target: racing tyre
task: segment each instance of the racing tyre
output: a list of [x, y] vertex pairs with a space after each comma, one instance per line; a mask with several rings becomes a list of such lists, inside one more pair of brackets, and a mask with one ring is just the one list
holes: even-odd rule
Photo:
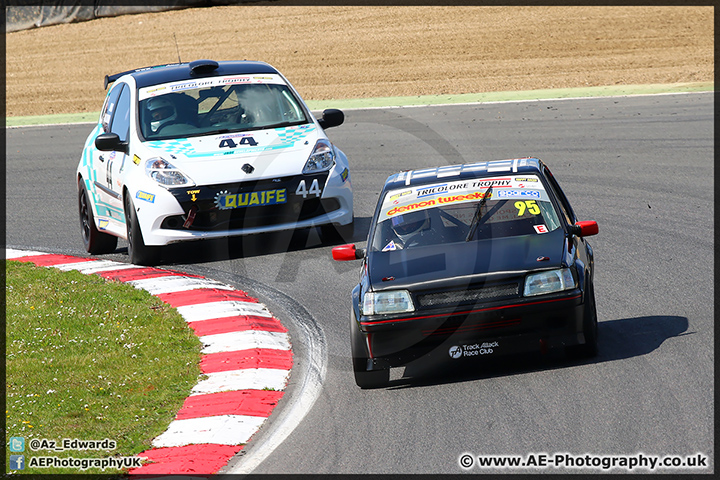
[[320, 226], [320, 236], [323, 243], [337, 243], [348, 242], [352, 239], [354, 232], [354, 217], [353, 220], [349, 225], [342, 225], [328, 224]]
[[351, 326], [351, 332], [352, 344], [351, 344], [353, 368], [356, 384], [363, 389], [371, 389], [385, 387], [389, 382], [390, 370], [386, 369], [370, 371], [366, 370], [368, 358], [365, 352], [366, 351], [363, 337], [358, 331], [358, 327], [353, 323]]
[[588, 286], [587, 299], [585, 303], [583, 323], [583, 331], [586, 341], [584, 344], [567, 347], [566, 351], [569, 356], [573, 358], [590, 358], [595, 357], [598, 353], [598, 328], [596, 306], [593, 286], [590, 283]]
[[155, 265], [159, 262], [160, 254], [160, 247], [146, 246], [143, 240], [142, 233], [137, 218], [132, 200], [126, 192], [124, 203], [124, 207], [127, 230], [128, 250], [128, 254], [131, 263], [138, 265], [144, 265], [148, 266]]
[[117, 237], [100, 231], [95, 227], [93, 212], [83, 179], [80, 181], [78, 198], [79, 216], [81, 227], [81, 233], [86, 251], [93, 255], [104, 254], [114, 252], [117, 246]]

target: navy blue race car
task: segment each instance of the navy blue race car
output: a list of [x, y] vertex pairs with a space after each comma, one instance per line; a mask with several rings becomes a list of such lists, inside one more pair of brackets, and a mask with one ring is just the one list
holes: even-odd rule
[[453, 362], [563, 347], [568, 354], [587, 357], [597, 355], [597, 319], [593, 284], [594, 254], [585, 237], [599, 233], [596, 221], [578, 221], [567, 199], [548, 167], [537, 158], [522, 158], [400, 172], [387, 178], [371, 223], [366, 250], [349, 243], [332, 249], [333, 258], [340, 261], [362, 259], [360, 283], [352, 290], [351, 336], [352, 360], [356, 383], [363, 388], [375, 388], [388, 384], [390, 367], [403, 366], [419, 358]]

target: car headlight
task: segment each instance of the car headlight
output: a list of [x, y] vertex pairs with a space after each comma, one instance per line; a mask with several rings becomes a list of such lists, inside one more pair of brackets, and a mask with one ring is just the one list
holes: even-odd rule
[[315, 173], [329, 170], [334, 164], [335, 154], [332, 146], [326, 139], [319, 139], [317, 142], [313, 151], [309, 157], [303, 169], [303, 174]]
[[195, 185], [193, 181], [178, 169], [166, 160], [160, 157], [148, 159], [145, 165], [146, 174], [151, 178], [160, 184], [166, 186], [190, 186]]
[[362, 313], [365, 315], [398, 313], [414, 311], [414, 306], [410, 294], [407, 290], [395, 290], [397, 291], [375, 292], [369, 292], [364, 294]]
[[563, 268], [561, 269], [550, 270], [527, 275], [523, 292], [523, 296], [532, 296], [551, 293], [565, 290], [575, 288], [576, 284], [570, 268]]

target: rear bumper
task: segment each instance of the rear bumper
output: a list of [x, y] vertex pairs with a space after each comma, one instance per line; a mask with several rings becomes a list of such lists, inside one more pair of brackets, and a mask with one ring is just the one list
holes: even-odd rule
[[530, 352], [581, 344], [585, 342], [583, 331], [583, 298], [581, 290], [577, 289], [566, 293], [542, 299], [518, 299], [513, 303], [496, 304], [471, 308], [456, 308], [452, 311], [428, 313], [412, 317], [379, 319], [375, 317], [360, 317], [360, 330], [366, 341], [370, 368], [375, 369], [400, 366], [421, 358], [438, 361], [461, 361], [471, 359], [486, 358]]

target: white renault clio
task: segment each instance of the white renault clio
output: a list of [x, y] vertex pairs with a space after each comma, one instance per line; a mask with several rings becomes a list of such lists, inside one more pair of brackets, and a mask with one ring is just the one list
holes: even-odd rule
[[332, 240], [353, 235], [353, 199], [348, 159], [326, 136], [324, 129], [342, 124], [345, 115], [338, 109], [325, 110], [321, 119], [316, 119], [290, 83], [273, 67], [263, 62], [198, 60], [193, 62], [144, 68], [105, 77], [106, 87], [111, 84], [97, 125], [87, 138], [77, 170], [79, 214], [85, 249], [93, 255], [115, 251], [118, 237], [127, 240], [130, 262], [147, 266], [159, 262], [160, 247], [177, 242], [319, 226], [323, 239]]

